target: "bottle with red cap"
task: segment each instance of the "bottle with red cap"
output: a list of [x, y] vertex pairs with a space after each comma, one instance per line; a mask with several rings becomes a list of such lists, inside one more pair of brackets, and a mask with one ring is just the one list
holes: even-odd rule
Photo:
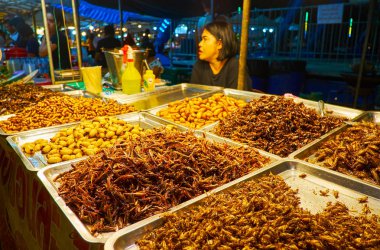
[[134, 64], [133, 53], [133, 49], [129, 46], [125, 45], [122, 49], [123, 53], [123, 63], [127, 65], [122, 75], [122, 92], [126, 94], [133, 94], [140, 93], [141, 91], [141, 76], [139, 72], [135, 67]]

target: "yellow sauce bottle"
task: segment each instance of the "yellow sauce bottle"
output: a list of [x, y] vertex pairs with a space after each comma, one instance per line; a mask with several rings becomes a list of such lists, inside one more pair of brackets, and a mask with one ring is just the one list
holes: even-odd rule
[[133, 53], [133, 49], [129, 46], [125, 45], [122, 49], [123, 53], [123, 64], [127, 63], [127, 66], [124, 71], [122, 75], [122, 92], [126, 94], [133, 94], [140, 93], [141, 91], [141, 76], [137, 69], [135, 68], [134, 64]]
[[155, 75], [153, 74], [153, 70], [146, 70], [146, 71], [143, 77], [143, 87], [145, 92], [153, 91], [155, 88]]

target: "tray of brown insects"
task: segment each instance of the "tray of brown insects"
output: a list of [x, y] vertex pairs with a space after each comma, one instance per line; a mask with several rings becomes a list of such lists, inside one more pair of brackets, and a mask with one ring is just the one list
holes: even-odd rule
[[133, 227], [140, 222], [148, 220], [151, 216], [192, 203], [193, 198], [222, 185], [278, 161], [279, 157], [200, 131], [183, 131], [172, 128], [168, 133], [167, 126], [161, 130], [156, 130], [139, 139], [129, 141], [104, 150], [81, 161], [75, 160], [70, 164], [59, 164], [41, 169], [38, 173], [39, 178], [58, 205], [84, 240], [91, 242], [105, 242], [113, 232], [125, 227]]
[[[197, 249], [202, 246], [210, 246], [210, 248], [239, 249], [248, 246], [255, 249], [272, 248], [318, 248], [323, 249], [333, 246], [340, 248], [344, 243], [348, 247], [358, 248], [362, 247], [369, 248], [379, 246], [380, 221], [376, 218], [369, 215], [380, 215], [380, 188], [360, 182], [353, 178], [300, 161], [288, 160], [273, 164], [225, 185], [199, 197], [191, 204], [174, 209], [165, 214], [155, 216], [132, 227], [120, 230], [109, 238], [105, 245], [105, 250], [120, 249], [144, 249], [186, 247]], [[252, 235], [261, 235], [256, 238]], [[249, 218], [246, 222], [243, 218]]]
[[349, 122], [343, 127], [304, 148], [297, 151], [290, 155], [291, 158], [300, 159], [336, 171], [352, 176], [364, 181], [380, 186], [380, 169], [379, 165], [380, 159], [380, 112], [366, 112], [356, 118], [354, 122]]

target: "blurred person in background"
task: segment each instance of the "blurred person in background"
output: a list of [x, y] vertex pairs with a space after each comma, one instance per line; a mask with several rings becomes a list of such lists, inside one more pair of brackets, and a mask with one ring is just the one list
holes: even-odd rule
[[9, 39], [6, 44], [8, 46], [14, 46], [16, 41], [18, 37], [18, 33], [16, 29], [13, 25], [9, 23], [10, 20], [14, 18], [14, 16], [7, 16], [5, 19], [4, 25], [9, 35]]
[[139, 49], [139, 47], [137, 46], [133, 36], [133, 34], [128, 32], [126, 37], [125, 38], [123, 42], [123, 45], [128, 45], [132, 47], [134, 49]]
[[[52, 8], [48, 10], [47, 15], [47, 22], [49, 31], [50, 39], [51, 44], [50, 45], [52, 52], [53, 61], [54, 69], [71, 69], [71, 64], [69, 50], [70, 50], [68, 40], [65, 32], [60, 30], [64, 23], [63, 14], [61, 9]], [[48, 50], [46, 40], [46, 35], [42, 39], [40, 48], [39, 49], [39, 54], [42, 58], [48, 55]]]
[[141, 49], [145, 49], [148, 53], [147, 59], [148, 57], [148, 63], [153, 60], [154, 60], [156, 54], [153, 42], [149, 39], [150, 31], [149, 29], [146, 29], [140, 43], [140, 47]]
[[97, 65], [101, 65], [103, 68], [107, 68], [107, 65], [103, 50], [104, 51], [107, 51], [112, 50], [116, 48], [120, 48], [121, 44], [120, 40], [119, 40], [114, 37], [115, 35], [115, 31], [113, 25], [108, 25], [104, 27], [104, 31], [105, 37], [97, 42], [96, 53], [95, 58]]
[[95, 34], [94, 33], [88, 32], [87, 41], [86, 46], [87, 44], [87, 49], [88, 55], [91, 55], [93, 59], [95, 56], [95, 49], [96, 49], [93, 42], [95, 37]]
[[[236, 36], [232, 28], [232, 25], [223, 21], [217, 21], [206, 24], [203, 30], [202, 39], [199, 43], [199, 52], [198, 50], [199, 59], [193, 67], [190, 83], [205, 84], [203, 85], [219, 86], [227, 88], [237, 88], [239, 63], [236, 57], [238, 50], [238, 44]], [[246, 81], [244, 89], [249, 89], [251, 85], [251, 81], [247, 70], [246, 73]]]
[[27, 55], [29, 57], [38, 57], [39, 55], [39, 44], [37, 39], [34, 35], [33, 29], [27, 24], [25, 22], [21, 17], [15, 17], [9, 21], [10, 26], [15, 27], [15, 28], [18, 34], [15, 44], [17, 47], [26, 49]]

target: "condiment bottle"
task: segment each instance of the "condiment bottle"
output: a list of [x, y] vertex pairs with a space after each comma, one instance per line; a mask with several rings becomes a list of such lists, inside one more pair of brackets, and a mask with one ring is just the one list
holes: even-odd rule
[[126, 94], [133, 94], [140, 93], [141, 91], [141, 76], [139, 72], [135, 67], [134, 64], [133, 53], [133, 49], [129, 46], [125, 45], [122, 49], [123, 53], [123, 63], [128, 65], [127, 66], [122, 75], [122, 92]]
[[143, 87], [145, 92], [153, 91], [155, 88], [155, 75], [153, 74], [153, 70], [146, 70], [146, 71], [143, 77]]

